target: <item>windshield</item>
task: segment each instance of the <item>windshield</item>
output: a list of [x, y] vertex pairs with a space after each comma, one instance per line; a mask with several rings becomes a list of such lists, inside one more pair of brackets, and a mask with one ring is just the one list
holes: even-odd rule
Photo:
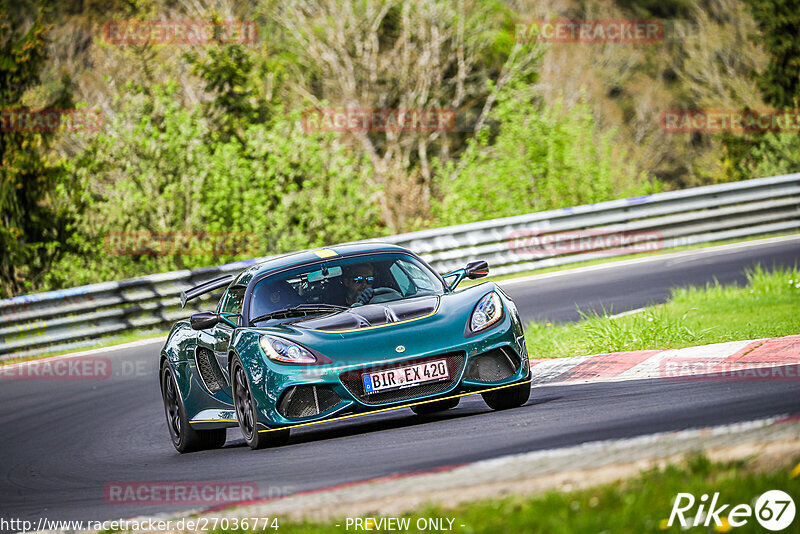
[[[425, 265], [411, 255], [400, 253], [384, 253], [346, 258], [332, 258], [327, 262], [283, 272], [259, 281], [252, 291], [249, 314], [251, 321], [277, 311], [303, 305], [302, 308], [311, 308], [315, 305], [326, 305], [343, 306], [348, 308], [425, 296], [444, 295], [445, 287], [438, 277]], [[320, 306], [319, 313], [331, 313], [337, 311]], [[269, 319], [257, 320], [260, 325]]]

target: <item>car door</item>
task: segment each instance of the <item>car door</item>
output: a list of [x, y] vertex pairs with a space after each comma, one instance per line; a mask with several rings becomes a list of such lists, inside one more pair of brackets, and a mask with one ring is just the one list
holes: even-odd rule
[[[229, 324], [221, 321], [214, 326], [200, 331], [198, 336], [197, 359], [198, 367], [203, 369], [202, 375], [207, 388], [213, 393], [220, 390], [229, 390], [230, 379], [228, 371], [228, 353], [234, 329]], [[223, 313], [230, 320], [238, 324], [241, 320], [241, 313], [245, 290], [244, 286], [234, 286], [227, 289], [221, 298], [217, 307], [217, 313]], [[231, 316], [226, 314], [240, 314], [237, 316]], [[201, 362], [204, 358], [207, 362]]]
[[[219, 322], [210, 332], [213, 339], [213, 350], [225, 378], [230, 384], [230, 378], [228, 375], [228, 365], [230, 344], [233, 336], [234, 328], [225, 322]], [[227, 316], [230, 320], [237, 324], [241, 324], [241, 318], [243, 302], [246, 288], [243, 286], [234, 286], [229, 288], [222, 300], [221, 298], [219, 313], [230, 314], [237, 314], [237, 316]]]

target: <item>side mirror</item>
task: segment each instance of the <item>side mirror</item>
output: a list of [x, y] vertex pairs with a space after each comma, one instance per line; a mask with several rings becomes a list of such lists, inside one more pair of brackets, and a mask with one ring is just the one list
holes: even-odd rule
[[482, 261], [477, 261], [468, 263], [465, 269], [465, 274], [467, 278], [472, 279], [476, 279], [484, 277], [488, 275], [489, 271], [489, 267], [486, 261], [480, 260]]
[[202, 313], [193, 314], [190, 318], [190, 324], [192, 329], [197, 330], [204, 330], [212, 327], [216, 325], [221, 321], [221, 317], [217, 314], [213, 312], [200, 312]]
[[441, 276], [446, 279], [452, 277], [454, 277], [453, 281], [449, 283], [450, 290], [454, 290], [464, 278], [475, 279], [487, 276], [489, 271], [488, 262], [480, 260], [482, 261], [470, 262], [464, 269], [459, 269], [443, 275]]

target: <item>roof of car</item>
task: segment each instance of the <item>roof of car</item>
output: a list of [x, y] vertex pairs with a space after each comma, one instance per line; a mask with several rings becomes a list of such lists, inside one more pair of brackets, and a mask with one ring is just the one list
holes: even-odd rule
[[248, 285], [253, 279], [261, 274], [327, 258], [332, 258], [362, 253], [385, 251], [410, 252], [406, 248], [387, 243], [373, 242], [363, 242], [359, 243], [349, 243], [291, 253], [273, 257], [261, 263], [252, 266], [244, 270], [235, 279], [232, 285]]

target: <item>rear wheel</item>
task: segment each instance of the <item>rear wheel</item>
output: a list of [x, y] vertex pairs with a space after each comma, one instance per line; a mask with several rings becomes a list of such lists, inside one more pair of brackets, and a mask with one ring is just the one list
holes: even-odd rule
[[457, 398], [448, 399], [416, 405], [411, 407], [412, 411], [418, 415], [427, 415], [448, 410], [456, 407], [459, 403], [461, 397], [455, 397]]
[[290, 429], [278, 429], [265, 432], [259, 432], [257, 422], [257, 410], [247, 377], [240, 359], [236, 355], [231, 369], [233, 397], [237, 416], [242, 434], [249, 447], [255, 450], [271, 446], [277, 446], [285, 444], [288, 440], [290, 435]]
[[531, 384], [528, 380], [528, 382], [515, 386], [482, 393], [482, 396], [487, 405], [494, 410], [502, 410], [517, 407], [523, 405], [530, 398]]
[[164, 362], [161, 372], [161, 387], [168, 427], [173, 445], [179, 452], [184, 453], [207, 449], [221, 448], [226, 442], [226, 429], [196, 430], [189, 424], [188, 417], [173, 373], [168, 363]]

